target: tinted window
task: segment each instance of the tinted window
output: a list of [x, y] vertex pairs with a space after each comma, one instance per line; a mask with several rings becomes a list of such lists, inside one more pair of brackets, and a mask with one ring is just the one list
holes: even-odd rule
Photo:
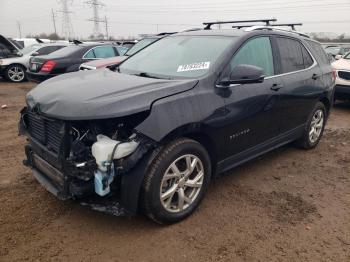
[[318, 42], [316, 42], [309, 40], [307, 40], [305, 41], [313, 53], [314, 56], [316, 60], [320, 63], [329, 64], [329, 59], [326, 53], [322, 47]]
[[76, 45], [69, 45], [69, 46], [62, 48], [58, 50], [53, 53], [52, 52], [52, 56], [54, 54], [55, 57], [65, 57], [73, 55], [76, 52], [83, 49], [82, 46]]
[[92, 48], [89, 52], [84, 55], [84, 58], [88, 59], [92, 59], [96, 58], [95, 54], [93, 49]]
[[114, 48], [116, 48], [120, 56], [123, 56], [129, 49], [127, 47], [123, 46], [117, 46]]
[[39, 54], [40, 55], [46, 55], [51, 53], [57, 50], [62, 48], [63, 47], [65, 46], [47, 46], [45, 47], [44, 47], [40, 49], [37, 51]]
[[302, 47], [300, 43], [296, 40], [285, 38], [278, 37], [277, 40], [277, 45], [278, 43], [281, 59], [282, 73], [286, 73], [301, 70], [305, 68], [304, 65], [304, 61], [302, 53]]
[[107, 58], [111, 57], [116, 56], [114, 49], [112, 46], [100, 46], [93, 49], [96, 58]]
[[302, 52], [304, 63], [304, 68], [308, 68], [312, 66], [314, 62], [311, 56], [304, 46], [302, 44], [301, 46]]
[[270, 41], [269, 37], [260, 37], [249, 41], [238, 51], [230, 63], [231, 72], [237, 65], [244, 64], [251, 65], [259, 67], [264, 70], [266, 76], [270, 76], [274, 75], [274, 68], [272, 50]]

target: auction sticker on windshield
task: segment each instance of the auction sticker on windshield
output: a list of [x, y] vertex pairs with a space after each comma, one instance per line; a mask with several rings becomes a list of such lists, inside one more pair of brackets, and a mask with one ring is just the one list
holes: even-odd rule
[[210, 62], [197, 62], [199, 63], [194, 63], [185, 65], [181, 65], [178, 67], [177, 72], [182, 72], [189, 71], [200, 70], [209, 69], [210, 65]]

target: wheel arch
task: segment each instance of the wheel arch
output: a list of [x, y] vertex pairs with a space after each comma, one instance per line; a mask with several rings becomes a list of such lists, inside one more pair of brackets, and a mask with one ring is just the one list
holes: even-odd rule
[[206, 150], [211, 160], [212, 174], [215, 174], [218, 157], [218, 151], [214, 141], [212, 137], [206, 132], [204, 130], [199, 124], [190, 124], [183, 126], [176, 129], [172, 131], [168, 134], [161, 140], [161, 144], [166, 144], [173, 140], [180, 138], [188, 138], [193, 140], [201, 144]]
[[331, 107], [332, 105], [330, 101], [327, 97], [323, 97], [319, 99], [320, 102], [324, 104], [325, 108], [326, 108], [327, 114], [328, 116]]

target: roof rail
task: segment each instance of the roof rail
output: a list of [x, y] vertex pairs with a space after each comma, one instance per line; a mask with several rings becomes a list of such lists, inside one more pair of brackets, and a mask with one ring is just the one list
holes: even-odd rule
[[249, 31], [262, 30], [266, 30], [279, 31], [291, 33], [297, 34], [304, 37], [309, 38], [311, 37], [304, 33], [303, 33], [293, 30], [288, 30], [280, 28], [275, 28], [272, 26], [252, 26], [244, 30], [248, 32]]
[[269, 26], [270, 24], [270, 22], [275, 22], [278, 20], [274, 18], [270, 19], [264, 19], [250, 20], [246, 20], [230, 21], [226, 21], [208, 22], [204, 22], [203, 25], [205, 25], [205, 30], [210, 30], [212, 25], [219, 24], [223, 24], [246, 23], [264, 22], [267, 25], [265, 26]]
[[[283, 27], [288, 26], [286, 27], [291, 27], [291, 30], [295, 30], [295, 26], [301, 26], [304, 24], [300, 23], [287, 23], [283, 24], [271, 24], [268, 26], [273, 27]], [[233, 28], [240, 29], [245, 28], [252, 27], [252, 25], [235, 25], [231, 27]], [[260, 25], [255, 25], [258, 26]]]

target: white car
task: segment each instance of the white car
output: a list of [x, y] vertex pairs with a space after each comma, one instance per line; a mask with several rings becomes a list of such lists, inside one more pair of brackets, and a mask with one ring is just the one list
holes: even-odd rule
[[342, 57], [342, 58], [332, 63], [333, 68], [336, 70], [336, 80], [335, 95], [335, 99], [342, 100], [350, 100], [350, 52], [346, 54]]
[[3, 37], [0, 37], [0, 43], [3, 47], [8, 49], [8, 52], [3, 52], [3, 54], [0, 58], [0, 76], [5, 77], [8, 81], [15, 82], [23, 82], [26, 78], [26, 73], [31, 57], [39, 55], [45, 55], [49, 54], [68, 45], [64, 43], [44, 43], [36, 44], [26, 47], [22, 49], [19, 49], [12, 43], [7, 39]]

